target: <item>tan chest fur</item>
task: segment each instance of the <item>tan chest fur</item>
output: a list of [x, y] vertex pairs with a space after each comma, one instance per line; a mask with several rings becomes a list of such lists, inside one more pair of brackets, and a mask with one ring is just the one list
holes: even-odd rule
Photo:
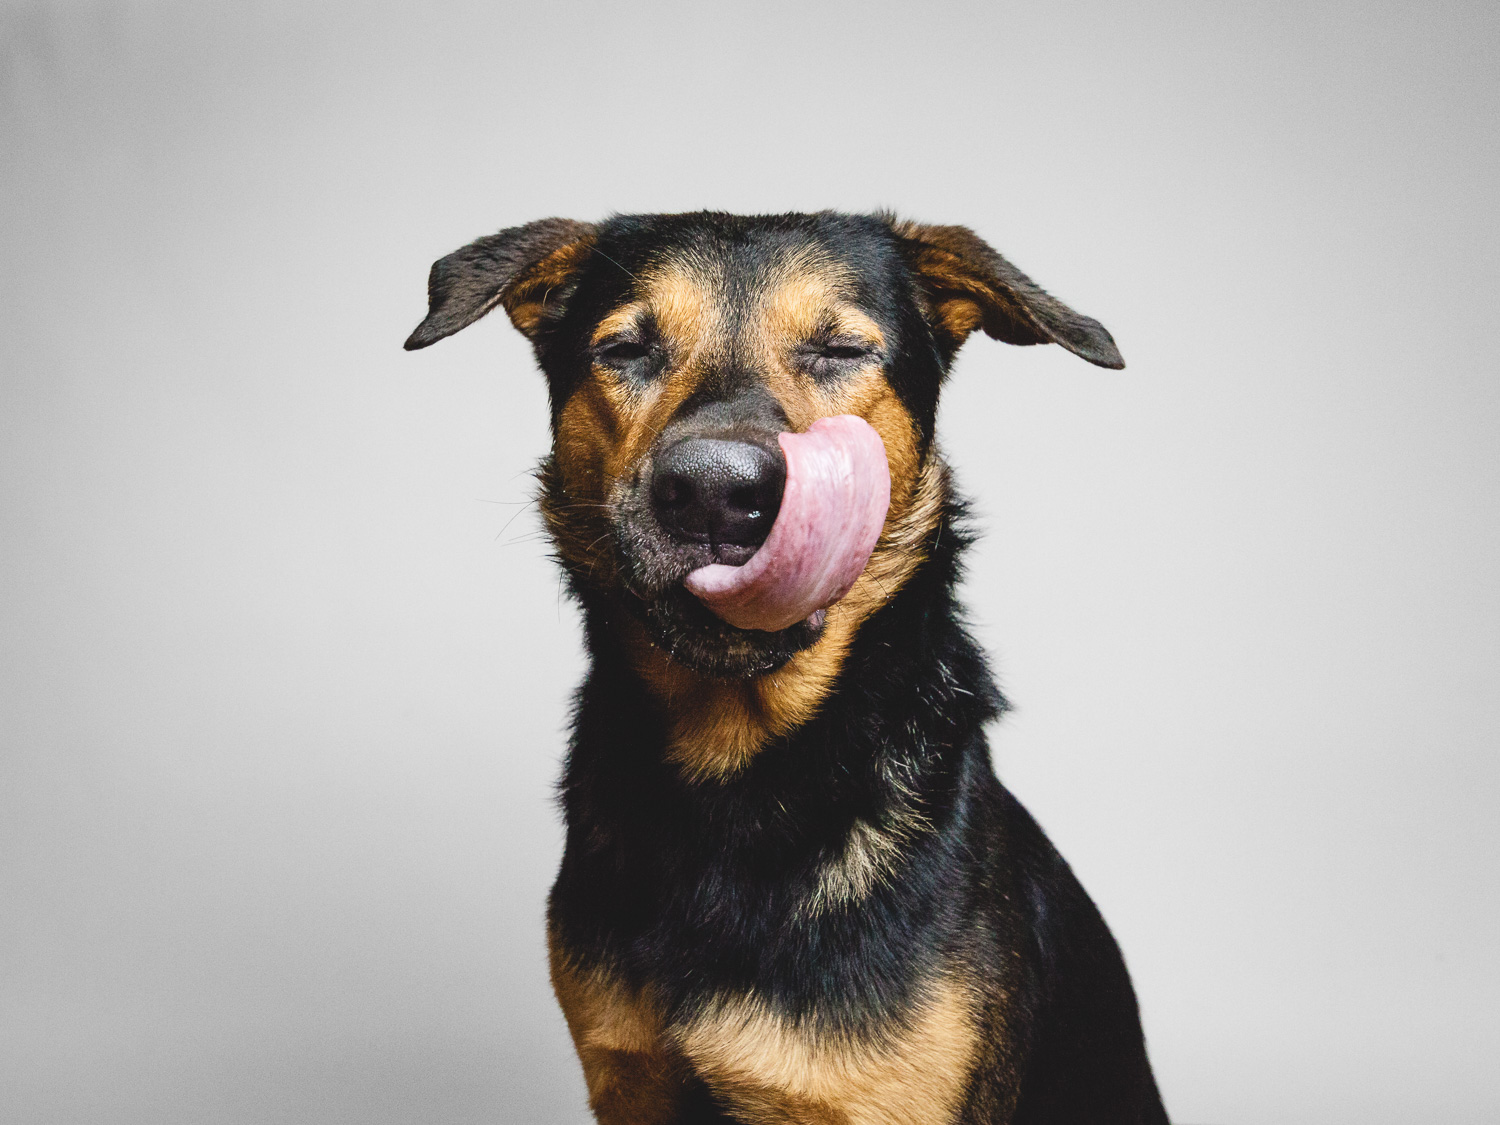
[[755, 1125], [944, 1125], [957, 1116], [979, 1051], [979, 1033], [969, 997], [957, 984], [940, 976], [929, 980], [919, 999], [901, 1017], [855, 1034], [834, 1032], [811, 1021], [790, 1021], [753, 996], [722, 997], [689, 1022], [669, 1025], [649, 995], [629, 989], [602, 971], [576, 969], [553, 945], [553, 980], [584, 1068], [593, 1110], [604, 1125], [655, 1125], [672, 1120], [679, 1094], [690, 1076], [698, 1076], [736, 1116]]

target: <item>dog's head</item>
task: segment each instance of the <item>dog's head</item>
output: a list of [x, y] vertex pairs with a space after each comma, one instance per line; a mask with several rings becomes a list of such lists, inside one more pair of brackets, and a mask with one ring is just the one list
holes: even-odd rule
[[[940, 516], [943, 483], [931, 446], [939, 388], [954, 353], [975, 328], [1014, 345], [1056, 342], [1097, 365], [1124, 366], [1106, 329], [1050, 297], [969, 230], [831, 213], [756, 217], [698, 213], [615, 217], [599, 225], [549, 218], [481, 239], [434, 263], [429, 282], [430, 312], [405, 347], [424, 348], [501, 306], [532, 343], [549, 382], [554, 446], [544, 472], [543, 510], [561, 558], [582, 598], [626, 610], [670, 660], [699, 674], [724, 678], [765, 676], [826, 641], [841, 650], [861, 619], [898, 589], [920, 561], [921, 545]], [[738, 594], [716, 600], [704, 575], [731, 576], [759, 553], [759, 576]]]

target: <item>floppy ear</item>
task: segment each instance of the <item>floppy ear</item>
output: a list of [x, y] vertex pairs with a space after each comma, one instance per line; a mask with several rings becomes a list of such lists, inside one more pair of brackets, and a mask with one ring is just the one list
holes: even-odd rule
[[428, 282], [429, 312], [405, 343], [405, 350], [421, 349], [468, 326], [502, 304], [516, 328], [533, 339], [547, 318], [549, 297], [558, 298], [589, 254], [597, 229], [591, 224], [550, 217], [509, 229], [477, 240], [432, 264]]
[[990, 337], [1020, 346], [1054, 342], [1094, 364], [1107, 368], [1122, 369], [1125, 364], [1109, 332], [1099, 322], [1076, 312], [1051, 296], [966, 227], [926, 225], [900, 221], [891, 223], [928, 302], [928, 319], [950, 358], [971, 332], [980, 326]]

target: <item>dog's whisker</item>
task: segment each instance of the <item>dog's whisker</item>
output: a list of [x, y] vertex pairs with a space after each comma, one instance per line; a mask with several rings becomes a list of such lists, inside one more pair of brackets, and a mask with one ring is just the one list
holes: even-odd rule
[[517, 518], [538, 502], [534, 499], [523, 504], [514, 512], [497, 533], [495, 537], [497, 541], [501, 538]]

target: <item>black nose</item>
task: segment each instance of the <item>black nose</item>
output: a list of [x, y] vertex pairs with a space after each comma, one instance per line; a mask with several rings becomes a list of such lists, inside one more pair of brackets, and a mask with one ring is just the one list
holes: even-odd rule
[[710, 438], [688, 438], [675, 443], [656, 458], [651, 483], [652, 505], [658, 521], [672, 536], [689, 541], [757, 547], [766, 539], [779, 509], [785, 482], [785, 462], [782, 454], [748, 442]]

